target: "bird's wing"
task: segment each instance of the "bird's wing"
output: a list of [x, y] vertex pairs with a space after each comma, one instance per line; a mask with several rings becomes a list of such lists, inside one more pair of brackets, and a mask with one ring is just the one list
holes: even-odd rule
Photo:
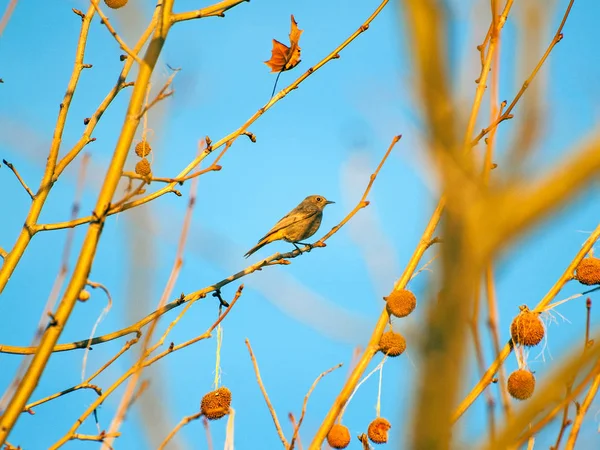
[[307, 219], [315, 215], [320, 211], [317, 209], [311, 210], [300, 213], [295, 209], [294, 209], [280, 220], [269, 232], [258, 241], [259, 243], [271, 235], [282, 229], [287, 227], [299, 221]]

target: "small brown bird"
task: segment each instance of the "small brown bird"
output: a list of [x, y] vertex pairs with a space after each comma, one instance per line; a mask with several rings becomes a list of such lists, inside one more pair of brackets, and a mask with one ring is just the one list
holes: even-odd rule
[[297, 243], [314, 235], [320, 226], [324, 209], [326, 205], [336, 203], [332, 201], [328, 201], [325, 197], [318, 195], [312, 195], [305, 198], [302, 202], [279, 221], [263, 238], [259, 240], [257, 245], [248, 251], [245, 255], [246, 258], [267, 244], [277, 240], [284, 240], [291, 243], [298, 249]]

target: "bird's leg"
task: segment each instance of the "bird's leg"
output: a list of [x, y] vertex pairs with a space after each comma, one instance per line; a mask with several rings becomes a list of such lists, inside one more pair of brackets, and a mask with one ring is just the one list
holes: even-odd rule
[[[314, 248], [312, 244], [308, 243], [298, 242], [298, 244], [305, 246], [306, 246], [310, 247], [305, 251], [309, 252]], [[296, 245], [295, 243], [294, 245]], [[298, 248], [297, 246], [296, 248]]]
[[302, 254], [302, 251], [295, 242], [292, 242], [292, 243], [296, 249], [297, 250], [301, 253], [299, 254]]

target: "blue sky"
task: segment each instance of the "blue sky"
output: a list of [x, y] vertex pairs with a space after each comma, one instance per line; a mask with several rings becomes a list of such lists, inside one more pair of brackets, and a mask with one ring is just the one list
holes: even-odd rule
[[[278, 241], [245, 260], [242, 255], [282, 216], [307, 195], [321, 194], [337, 202], [326, 209], [319, 237], [340, 221], [358, 201], [371, 174], [395, 134], [404, 135], [381, 172], [370, 195], [371, 204], [321, 248], [293, 260], [290, 266], [269, 267], [244, 279], [245, 292], [223, 325], [222, 382], [232, 390], [236, 419], [236, 449], [277, 448], [280, 444], [255, 379], [243, 339], [250, 338], [264, 381], [288, 437], [292, 429], [285, 417], [290, 410], [298, 417], [305, 393], [318, 374], [343, 361], [346, 366], [323, 379], [312, 396], [301, 435], [306, 445], [343, 384], [354, 347], [365, 344], [387, 296], [419, 239], [437, 200], [436, 183], [424, 151], [423, 128], [414, 87], [415, 78], [401, 6], [392, 3], [372, 23], [370, 29], [250, 127], [258, 142], [240, 138], [221, 161], [222, 171], [202, 176], [183, 268], [173, 295], [203, 288], [274, 252], [290, 250], [291, 245]], [[270, 57], [271, 38], [286, 42], [293, 13], [301, 30], [302, 63], [279, 77], [281, 89], [337, 46], [369, 16], [379, 2], [315, 1], [297, 2], [252, 2], [241, 5], [220, 17], [182, 23], [173, 28], [152, 82], [158, 90], [170, 74], [166, 64], [182, 69], [174, 81], [175, 95], [157, 106], [149, 115], [154, 174], [174, 177], [196, 154], [198, 140], [207, 135], [216, 141], [238, 127], [269, 99], [275, 78], [263, 62]], [[80, 22], [70, 8], [86, 9], [84, 1], [57, 2], [48, 8], [21, 0], [0, 40], [0, 156], [13, 163], [34, 190], [41, 177], [56, 117], [72, 66]], [[135, 322], [155, 308], [172, 264], [190, 189], [182, 185], [183, 197], [167, 196], [107, 221], [90, 278], [107, 286], [115, 304], [96, 332], [103, 335]], [[534, 153], [524, 168], [531, 177], [558, 160], [593, 131], [598, 119], [597, 17], [600, 9], [596, 3], [576, 2], [559, 43], [537, 80], [543, 122]], [[536, 304], [562, 272], [598, 221], [596, 185], [506, 251], [496, 266], [502, 341], [520, 304]], [[155, 433], [163, 438], [182, 416], [196, 413], [202, 395], [212, 389], [215, 340], [207, 340], [169, 356], [146, 372], [153, 389], [131, 410], [116, 448], [151, 448], [141, 425], [141, 414], [155, 414]], [[0, 300], [0, 344], [28, 345], [58, 270], [66, 233], [61, 231], [36, 235]], [[435, 264], [410, 283], [422, 306], [408, 319], [396, 321], [395, 328], [408, 336], [408, 353], [384, 365], [382, 415], [392, 422], [390, 449], [404, 442], [419, 361], [410, 341], [416, 339], [431, 280], [435, 278]], [[112, 86], [122, 65], [116, 42], [95, 17], [84, 62], [95, 66], [83, 72], [65, 130], [63, 153], [76, 142], [84, 128], [84, 122]], [[488, 2], [449, 1], [453, 14], [449, 44], [453, 82], [459, 106], [470, 107], [479, 70], [479, 56], [475, 48], [487, 31]], [[523, 57], [522, 7], [516, 6], [503, 34], [500, 98], [511, 100], [554, 32], [568, 1], [557, 0], [554, 8], [542, 7], [549, 20], [540, 32], [539, 52]], [[96, 394], [80, 390], [37, 408], [35, 416], [22, 415], [9, 441], [27, 448], [43, 448], [63, 435]], [[81, 207], [82, 215], [91, 210], [121, 127], [129, 93], [125, 90], [109, 108], [94, 133], [97, 140], [86, 148], [91, 158]], [[562, 305], [554, 323], [548, 323], [548, 346], [542, 357], [532, 350], [529, 363], [541, 381], [560, 357], [582, 341], [585, 316], [584, 298]], [[0, 246], [10, 250], [27, 213], [29, 200], [5, 165], [0, 170]], [[32, 399], [37, 399], [79, 383], [83, 351], [54, 354]], [[363, 432], [376, 413], [377, 381], [375, 376], [361, 387], [343, 418], [353, 436]], [[55, 186], [42, 214], [41, 222], [68, 220], [79, 166], [76, 161]], [[216, 318], [216, 302], [210, 297], [194, 305], [168, 338], [177, 343], [202, 333]], [[86, 338], [107, 300], [97, 289], [86, 304], [78, 304], [60, 342]], [[123, 11], [108, 12], [112, 22], [131, 47], [152, 13], [152, 7], [133, 0]], [[464, 438], [475, 438], [485, 431], [484, 403], [480, 400], [461, 421]], [[182, 448], [207, 448], [200, 421], [187, 425], [178, 435]], [[513, 121], [502, 124], [498, 135], [499, 159], [514, 147], [521, 104]], [[88, 374], [121, 348], [123, 340], [96, 346], [89, 357]], [[596, 401], [580, 435], [581, 445], [599, 446]], [[0, 388], [4, 392], [20, 361], [20, 357], [0, 354]], [[96, 381], [106, 387], [134, 361], [135, 350], [118, 361]], [[102, 429], [108, 427], [123, 390], [119, 390], [97, 411]], [[215, 448], [222, 447], [225, 422], [211, 424]], [[538, 438], [538, 445], [548, 447], [555, 438], [555, 427]], [[197, 1], [176, 1], [177, 12], [200, 7]], [[583, 290], [573, 282], [558, 296], [562, 299]], [[73, 258], [77, 255], [86, 228], [76, 230]], [[80, 433], [96, 433], [92, 418], [81, 425]], [[180, 310], [171, 311], [158, 326], [163, 330]], [[224, 298], [232, 298], [238, 283], [223, 289]], [[78, 448], [84, 444], [70, 441], [64, 448]], [[131, 171], [137, 159], [132, 155], [126, 166]], [[435, 257], [435, 250], [426, 253], [423, 263]], [[473, 370], [467, 388], [478, 380]], [[599, 315], [594, 307], [592, 322], [597, 325]], [[511, 355], [506, 368], [517, 367]]]

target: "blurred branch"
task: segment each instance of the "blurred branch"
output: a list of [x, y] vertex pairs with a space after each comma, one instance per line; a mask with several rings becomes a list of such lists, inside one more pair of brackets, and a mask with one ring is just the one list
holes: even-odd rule
[[[504, 429], [498, 433], [498, 439], [489, 448], [506, 448], [511, 445], [520, 446], [544, 427], [570, 402], [583, 391], [586, 386], [600, 373], [600, 347], [595, 347], [583, 355], [577, 354], [568, 357], [559, 364], [558, 368], [554, 370], [550, 379], [544, 384], [542, 389], [517, 413], [511, 416]], [[548, 412], [535, 422], [536, 417], [540, 417], [540, 411], [549, 405], [549, 399], [556, 398], [558, 393], [567, 381], [575, 378], [580, 371], [593, 360], [594, 363], [587, 375], [574, 387], [569, 396], [565, 397]]]
[[226, 11], [242, 3], [251, 0], [224, 0], [213, 5], [195, 10], [181, 13], [176, 13], [172, 15], [171, 20], [174, 23], [189, 20], [214, 16], [223, 17]]
[[[475, 204], [468, 212], [473, 215], [470, 219], [477, 229], [486, 230], [492, 220], [496, 226], [495, 232], [486, 234], [480, 243], [479, 250], [488, 254], [498, 249], [534, 223], [539, 221], [546, 215], [559, 208], [595, 178], [600, 171], [600, 137], [596, 137], [591, 143], [586, 145], [580, 150], [570, 151], [567, 157], [555, 164], [553, 169], [539, 181], [535, 182], [527, 181], [513, 182], [507, 187], [480, 199], [479, 205]], [[479, 221], [476, 225], [474, 221]]]
[[261, 378], [260, 372], [257, 361], [254, 355], [252, 348], [248, 339], [246, 337], [245, 342], [248, 349], [253, 365], [259, 387], [262, 393], [270, 413], [276, 429], [285, 450], [286, 449], [290, 448], [288, 443], [282, 430], [276, 413], [272, 405]]
[[600, 386], [600, 370], [598, 370], [593, 380], [589, 390], [584, 400], [579, 407], [572, 426], [570, 434], [565, 446], [565, 450], [573, 450], [584, 418], [588, 411], [597, 393]]
[[17, 0], [10, 0], [6, 7], [5, 11], [0, 20], [0, 36], [1, 38], [3, 32], [6, 27], [15, 8], [17, 3]]
[[186, 425], [192, 421], [196, 420], [202, 417], [202, 412], [198, 412], [198, 413], [184, 417], [166, 437], [159, 446], [157, 450], [163, 450], [168, 443], [182, 427]]
[[3, 158], [3, 163], [12, 171], [20, 183], [32, 200], [34, 200], [34, 195], [30, 188], [28, 186], [18, 172], [14, 166], [14, 165], [4, 159]]

